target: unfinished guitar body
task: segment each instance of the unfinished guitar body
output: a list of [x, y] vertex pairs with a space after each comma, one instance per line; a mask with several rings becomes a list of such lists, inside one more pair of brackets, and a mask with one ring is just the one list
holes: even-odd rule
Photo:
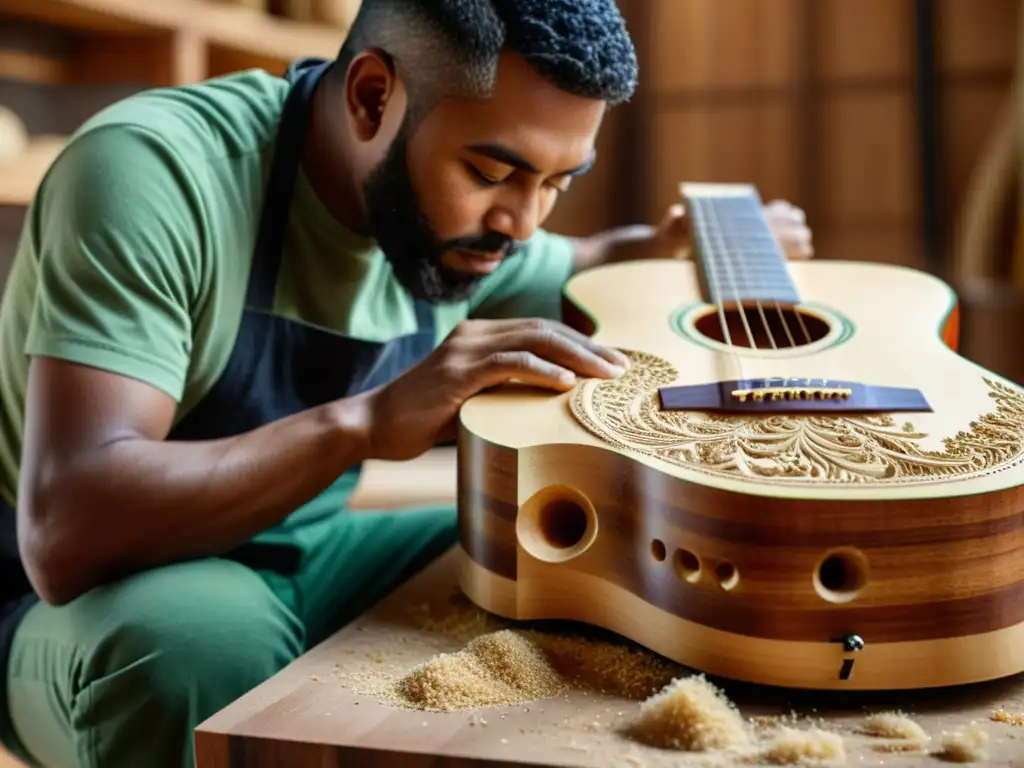
[[[619, 381], [583, 380], [571, 393], [555, 394], [509, 385], [475, 397], [460, 411], [459, 486], [463, 591], [482, 608], [512, 619], [571, 619], [615, 631], [685, 665], [715, 675], [773, 685], [819, 689], [907, 689], [962, 684], [1024, 671], [1024, 396], [1020, 388], [955, 353], [956, 300], [948, 286], [927, 274], [896, 266], [832, 261], [781, 264], [786, 280], [752, 257], [739, 264], [724, 215], [700, 217], [701, 201], [745, 195], [744, 188], [708, 186], [691, 189], [687, 201], [696, 226], [697, 259], [623, 263], [581, 273], [567, 285], [567, 319], [603, 343], [629, 352], [632, 366]], [[722, 290], [721, 276], [731, 269], [732, 293]], [[738, 216], [735, 231], [750, 232], [751, 221]]]

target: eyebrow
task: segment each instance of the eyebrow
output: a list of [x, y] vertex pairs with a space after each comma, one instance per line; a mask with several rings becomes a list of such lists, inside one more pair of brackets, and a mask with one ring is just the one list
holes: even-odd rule
[[[521, 155], [513, 150], [503, 145], [490, 143], [469, 145], [467, 149], [471, 152], [488, 157], [494, 160], [530, 173], [541, 173], [538, 169]], [[591, 169], [596, 162], [596, 152], [592, 149], [590, 156], [584, 163], [577, 167], [556, 173], [555, 176], [579, 176]]]

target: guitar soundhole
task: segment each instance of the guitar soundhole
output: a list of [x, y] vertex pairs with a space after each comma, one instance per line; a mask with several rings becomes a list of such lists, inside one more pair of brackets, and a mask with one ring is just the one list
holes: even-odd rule
[[543, 536], [551, 546], [560, 549], [568, 549], [579, 543], [587, 532], [588, 524], [588, 515], [584, 508], [570, 499], [554, 499], [546, 504], [541, 511], [539, 525]]
[[[704, 336], [716, 342], [747, 348], [766, 349], [784, 349], [806, 346], [825, 338], [831, 330], [830, 325], [820, 317], [797, 308], [779, 308], [772, 302], [764, 302], [760, 309], [755, 305], [745, 306], [742, 313], [733, 307], [720, 314], [716, 308], [697, 318], [694, 324], [697, 331]], [[728, 337], [723, 329], [722, 314], [724, 314]]]

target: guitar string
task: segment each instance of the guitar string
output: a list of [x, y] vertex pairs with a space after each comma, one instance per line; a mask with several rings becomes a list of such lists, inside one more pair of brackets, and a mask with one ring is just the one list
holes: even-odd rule
[[[739, 251], [737, 263], [743, 284], [748, 287], [753, 287], [757, 276], [748, 271], [747, 255], [742, 252], [744, 239], [748, 233], [740, 231], [738, 235], [742, 245], [738, 246]], [[769, 342], [773, 350], [778, 350], [778, 346], [773, 332], [769, 324], [764, 308], [764, 301], [760, 298], [755, 298], [755, 304]], [[761, 224], [767, 231], [767, 225], [762, 211], [756, 218], [756, 221]], [[768, 238], [774, 242], [770, 230], [768, 230]]]
[[751, 350], [758, 350], [747, 315], [732, 267], [731, 260], [728, 256], [726, 243], [722, 229], [722, 223], [717, 210], [713, 203], [709, 208], [713, 223], [712, 231], [716, 240], [717, 252], [731, 287], [731, 296], [739, 313]]
[[735, 366], [739, 383], [745, 381], [741, 359], [736, 350], [726, 318], [721, 284], [718, 274], [718, 266], [708, 239], [708, 233], [711, 223], [708, 218], [718, 219], [713, 212], [709, 212], [710, 205], [699, 199], [694, 198], [691, 202], [693, 206], [695, 218], [695, 223], [703, 221], [706, 226], [700, 227], [695, 227], [703, 241], [702, 248], [704, 252], [709, 257], [704, 259], [705, 266], [709, 269], [708, 282], [717, 311], [721, 328], [725, 342], [731, 353], [732, 360]]

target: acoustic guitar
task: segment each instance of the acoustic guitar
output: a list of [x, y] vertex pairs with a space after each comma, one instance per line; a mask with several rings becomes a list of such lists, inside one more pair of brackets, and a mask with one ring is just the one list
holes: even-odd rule
[[568, 394], [509, 384], [473, 397], [461, 409], [458, 465], [461, 588], [486, 611], [516, 620], [554, 619], [581, 622], [612, 631], [693, 669], [724, 678], [806, 689], [909, 689], [961, 684], [1010, 675], [1024, 670], [1024, 391], [957, 354], [957, 301], [952, 289], [934, 276], [900, 266], [828, 260], [788, 262], [768, 227], [757, 190], [747, 185], [683, 184], [679, 187], [693, 225], [693, 258], [618, 263], [582, 272], [565, 286], [565, 321], [630, 356], [628, 372], [618, 380], [583, 380]]

